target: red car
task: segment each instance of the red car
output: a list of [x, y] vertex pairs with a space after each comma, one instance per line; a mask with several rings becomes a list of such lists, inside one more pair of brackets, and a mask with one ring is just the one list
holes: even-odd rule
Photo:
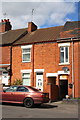
[[22, 104], [23, 103], [25, 107], [29, 108], [33, 106], [35, 104], [41, 105], [40, 104], [49, 102], [49, 94], [47, 93], [40, 92], [39, 90], [34, 88], [34, 87], [29, 86], [25, 86], [19, 85], [21, 86], [17, 85], [19, 86], [15, 85], [17, 86], [11, 86], [8, 88], [4, 90], [3, 89], [2, 96], [2, 102], [17, 103], [21, 103]]

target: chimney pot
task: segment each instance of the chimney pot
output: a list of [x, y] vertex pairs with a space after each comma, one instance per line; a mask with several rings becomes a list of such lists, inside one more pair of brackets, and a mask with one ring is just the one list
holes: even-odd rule
[[5, 20], [4, 18], [4, 22], [7, 22], [6, 18]]
[[[3, 32], [11, 30], [12, 27], [10, 21], [9, 23], [9, 19], [3, 19], [5, 20], [2, 19], [0, 23], [0, 32]], [[2, 23], [2, 24], [1, 25], [1, 23]]]

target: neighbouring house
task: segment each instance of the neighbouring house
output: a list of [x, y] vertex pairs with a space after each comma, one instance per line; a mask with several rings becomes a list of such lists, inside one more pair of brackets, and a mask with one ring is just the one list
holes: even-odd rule
[[[64, 26], [51, 27], [49, 28], [37, 29], [37, 27], [33, 22], [29, 22], [28, 24], [28, 28], [24, 29], [26, 30], [26, 34], [25, 34], [18, 39], [12, 39], [13, 37], [12, 36], [9, 38], [10, 33], [7, 37], [7, 41], [6, 39], [3, 39], [3, 41], [8, 42], [10, 42], [10, 40], [13, 40], [12, 45], [11, 43], [11, 48], [10, 61], [11, 61], [10, 66], [11, 71], [10, 78], [10, 85], [12, 85], [16, 79], [22, 80], [22, 84], [25, 85], [30, 85], [35, 87], [45, 92], [49, 92], [49, 96], [51, 100], [55, 100], [65, 98], [67, 94], [68, 95], [71, 97], [76, 98], [80, 97], [80, 76], [79, 74], [80, 68], [80, 22], [78, 21], [72, 21], [74, 22], [68, 21], [70, 22], [66, 22]], [[7, 36], [8, 32], [12, 31], [12, 35], [14, 34], [15, 37], [15, 32], [13, 34], [13, 31], [15, 31], [18, 32], [19, 30], [11, 30], [6, 33]]]
[[5, 20], [1, 20], [0, 25], [0, 83], [1, 83], [5, 85], [9, 85], [11, 81], [10, 82], [12, 74], [11, 72], [12, 70], [11, 71], [12, 57], [12, 44], [16, 41], [20, 39], [21, 37], [25, 35], [27, 31], [25, 27], [25, 29], [11, 30], [12, 27], [10, 22], [9, 19], [3, 19]]

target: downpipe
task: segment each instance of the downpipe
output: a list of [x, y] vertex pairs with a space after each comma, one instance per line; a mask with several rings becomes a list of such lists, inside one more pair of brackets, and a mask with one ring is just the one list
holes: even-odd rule
[[72, 97], [74, 98], [75, 97], [74, 94], [74, 43], [71, 37], [72, 45], [72, 86], [73, 84], [72, 91]]

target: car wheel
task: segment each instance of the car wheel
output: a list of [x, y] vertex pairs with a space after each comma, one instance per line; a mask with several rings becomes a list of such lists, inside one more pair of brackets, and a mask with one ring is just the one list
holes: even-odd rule
[[26, 98], [24, 101], [24, 106], [28, 108], [31, 108], [34, 104], [34, 102], [32, 98]]

